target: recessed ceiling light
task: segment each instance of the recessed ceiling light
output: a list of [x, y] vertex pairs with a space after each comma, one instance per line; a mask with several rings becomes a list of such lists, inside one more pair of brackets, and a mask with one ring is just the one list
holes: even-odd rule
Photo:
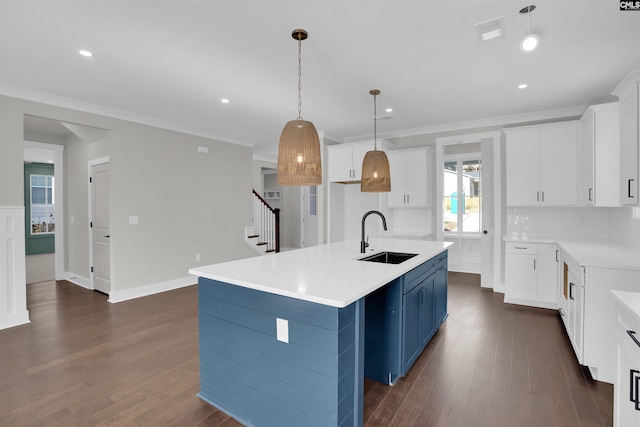
[[386, 108], [385, 112], [386, 111], [388, 113], [392, 112], [394, 110], [391, 108]]
[[79, 54], [85, 57], [92, 57], [93, 55], [91, 51], [81, 49], [81, 50], [78, 51]]
[[221, 99], [221, 101], [223, 104], [227, 104], [230, 103], [230, 100], [226, 98], [222, 98], [224, 99]]
[[518, 84], [518, 89], [522, 89], [527, 88], [527, 84], [520, 84], [519, 86]]
[[524, 53], [531, 53], [535, 51], [539, 47], [540, 41], [539, 36], [531, 32], [530, 25], [530, 14], [536, 7], [535, 5], [531, 5], [523, 8], [518, 12], [523, 15], [526, 14], [527, 16], [527, 34], [521, 39], [520, 44], [520, 50]]

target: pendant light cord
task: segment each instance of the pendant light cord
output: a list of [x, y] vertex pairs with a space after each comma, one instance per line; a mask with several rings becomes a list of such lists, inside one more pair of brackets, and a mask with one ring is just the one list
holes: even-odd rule
[[302, 120], [301, 113], [301, 46], [302, 36], [299, 32], [298, 37], [298, 120]]
[[376, 118], [377, 116], [376, 97], [377, 95], [374, 91], [373, 95], [374, 99], [374, 114], [373, 118], [374, 124], [374, 151], [377, 151], [377, 122]]

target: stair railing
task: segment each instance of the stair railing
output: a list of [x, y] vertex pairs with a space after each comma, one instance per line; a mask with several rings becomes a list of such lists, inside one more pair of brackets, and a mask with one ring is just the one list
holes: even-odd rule
[[256, 236], [252, 236], [258, 238], [258, 245], [262, 245], [266, 246], [265, 252], [280, 252], [280, 209], [271, 207], [255, 190], [252, 190], [253, 194], [254, 227]]

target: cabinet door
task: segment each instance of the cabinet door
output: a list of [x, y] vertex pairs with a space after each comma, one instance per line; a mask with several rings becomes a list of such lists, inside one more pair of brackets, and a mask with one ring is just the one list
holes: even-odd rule
[[594, 206], [594, 201], [595, 182], [594, 169], [595, 165], [594, 161], [595, 147], [595, 142], [594, 113], [588, 110], [581, 122], [580, 141], [582, 150], [579, 164], [580, 176], [578, 201], [581, 206]]
[[540, 130], [540, 201], [543, 206], [577, 206], [577, 128], [575, 124], [565, 126]]
[[440, 266], [435, 274], [434, 289], [434, 313], [435, 323], [434, 328], [437, 329], [447, 316], [447, 266]]
[[636, 426], [640, 425], [640, 411], [636, 407], [635, 400], [639, 398], [640, 390], [640, 383], [637, 379], [640, 374], [640, 359], [637, 354], [628, 344], [618, 331], [616, 331], [617, 349], [617, 376], [614, 391], [614, 425], [617, 427]]
[[352, 147], [346, 147], [348, 148], [331, 149], [328, 153], [328, 174], [329, 182], [346, 182], [354, 180], [353, 161]]
[[505, 280], [506, 284], [505, 295], [508, 299], [512, 299], [530, 301], [535, 301], [537, 296], [536, 260], [536, 256], [532, 254], [517, 254], [509, 253], [505, 255]]
[[571, 342], [579, 364], [583, 364], [583, 353], [584, 331], [583, 327], [584, 323], [584, 285], [580, 284], [571, 271], [569, 271], [569, 296], [568, 303], [569, 321], [571, 328]]
[[557, 307], [558, 283], [558, 276], [557, 245], [551, 244], [538, 244], [537, 269], [537, 301], [541, 302], [550, 303]]
[[638, 89], [637, 83], [626, 97], [620, 97], [620, 171], [621, 175], [620, 179], [620, 196], [622, 205], [634, 205], [638, 204], [639, 152], [639, 140], [638, 127], [640, 119], [640, 113]]
[[421, 347], [421, 336], [420, 332], [421, 314], [421, 300], [423, 293], [421, 284], [403, 296], [403, 310], [404, 308], [403, 318], [402, 355], [402, 375], [405, 375], [408, 370], [420, 353]]
[[426, 279], [420, 287], [421, 289], [420, 328], [420, 349], [421, 351], [431, 338], [435, 332], [434, 303], [434, 291], [435, 273]]
[[388, 207], [405, 207], [406, 197], [406, 186], [407, 170], [406, 155], [402, 153], [396, 153], [391, 152], [387, 153], [390, 167], [391, 183], [391, 190], [388, 194]]
[[426, 150], [422, 151], [416, 151], [406, 154], [406, 184], [407, 204], [412, 207], [428, 207], [427, 180], [427, 163], [428, 155]]
[[[374, 150], [374, 145], [372, 142], [371, 145], [368, 144], [355, 147], [353, 147], [352, 156], [352, 160], [353, 176], [352, 180], [356, 181], [360, 181], [362, 176], [362, 167], [364, 158], [367, 152]], [[380, 149], [380, 147], [377, 148]]]
[[540, 161], [539, 138], [539, 131], [535, 131], [508, 133], [506, 143], [506, 201], [508, 206], [535, 206], [539, 204], [540, 192]]

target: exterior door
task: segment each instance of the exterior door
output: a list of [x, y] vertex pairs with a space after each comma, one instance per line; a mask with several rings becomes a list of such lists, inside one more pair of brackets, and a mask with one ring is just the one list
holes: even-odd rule
[[91, 166], [92, 219], [91, 224], [92, 248], [92, 275], [93, 289], [107, 294], [111, 291], [110, 274], [110, 239], [109, 216], [109, 163], [102, 163], [102, 164]]

